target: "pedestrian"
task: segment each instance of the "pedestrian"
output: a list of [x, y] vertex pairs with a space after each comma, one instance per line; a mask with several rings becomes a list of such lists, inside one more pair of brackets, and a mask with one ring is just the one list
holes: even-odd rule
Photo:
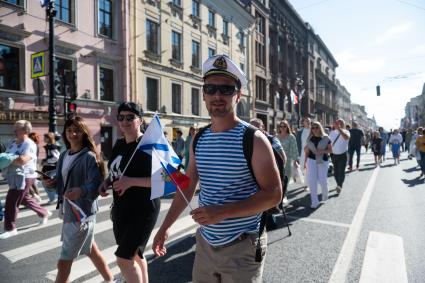
[[307, 143], [307, 140], [310, 135], [311, 131], [310, 129], [311, 123], [311, 119], [307, 117], [302, 118], [302, 123], [303, 127], [299, 130], [298, 130], [296, 135], [297, 145], [298, 151], [301, 170], [304, 176], [305, 184], [305, 190], [309, 192], [308, 183], [308, 178], [306, 178], [305, 166], [304, 161], [305, 163], [305, 150], [304, 150]]
[[4, 233], [0, 234], [0, 239], [5, 239], [17, 234], [16, 221], [19, 210], [21, 204], [36, 212], [40, 219], [39, 225], [45, 224], [51, 214], [49, 211], [39, 205], [34, 198], [30, 196], [29, 191], [37, 176], [35, 172], [37, 161], [37, 147], [33, 141], [28, 136], [32, 129], [31, 122], [24, 120], [18, 120], [14, 125], [14, 131], [16, 138], [14, 142], [7, 148], [6, 152], [14, 154], [19, 156], [7, 168], [6, 178], [9, 186], [6, 198], [4, 217]]
[[[136, 150], [139, 142], [143, 135], [139, 128], [143, 121], [141, 109], [134, 102], [124, 102], [119, 105], [117, 119], [119, 128], [124, 137], [117, 140], [112, 150], [112, 155], [108, 164], [110, 177], [113, 181], [113, 203], [111, 214], [115, 239], [118, 246], [115, 252], [117, 263], [126, 282], [148, 282], [148, 266], [143, 254], [149, 238], [158, 217], [160, 209], [160, 198], [151, 200], [151, 155], [141, 150]], [[109, 184], [106, 180], [99, 188], [101, 196], [107, 196], [106, 190]]]
[[[36, 183], [38, 182], [36, 181], [35, 181], [30, 188], [29, 192], [32, 197], [35, 198], [39, 204], [42, 200], [40, 196], [38, 188]], [[28, 136], [36, 145], [37, 151], [36, 150], [37, 161], [39, 158], [39, 148], [40, 138], [39, 134], [35, 133], [36, 132], [31, 132]], [[37, 163], [36, 166], [38, 165]]]
[[56, 177], [43, 180], [45, 186], [51, 186], [56, 185], [58, 194], [59, 217], [63, 219], [62, 235], [61, 236], [62, 246], [60, 256], [57, 265], [58, 270], [56, 282], [68, 282], [72, 264], [74, 259], [83, 254], [88, 256], [100, 273], [105, 281], [113, 281], [113, 276], [94, 239], [94, 233], [95, 217], [98, 210], [98, 191], [97, 189], [105, 175], [105, 166], [90, 133], [87, 125], [81, 117], [77, 116], [72, 116], [65, 123], [62, 135], [63, 141], [67, 149], [60, 156], [57, 164]]
[[407, 150], [408, 146], [406, 146], [406, 135], [407, 131], [404, 127], [399, 133], [401, 134], [402, 138], [402, 145], [401, 143], [402, 150], [403, 152]]
[[391, 149], [393, 156], [395, 165], [400, 163], [400, 154], [401, 146], [403, 142], [403, 138], [402, 136], [396, 128], [391, 135], [389, 139], [389, 143], [391, 144]]
[[364, 134], [364, 137], [363, 144], [365, 148], [365, 152], [367, 153], [368, 151], [369, 145], [371, 141], [371, 130], [369, 129], [367, 129]]
[[181, 130], [177, 130], [176, 133], [176, 137], [174, 141], [173, 142], [173, 148], [175, 151], [177, 155], [182, 161], [184, 154], [185, 141], [182, 136], [183, 134]]
[[320, 184], [322, 192], [322, 201], [327, 201], [328, 197], [328, 191], [327, 176], [329, 164], [329, 154], [332, 153], [332, 146], [329, 137], [326, 135], [322, 126], [318, 121], [311, 122], [311, 133], [307, 140], [307, 144], [305, 148], [305, 160], [306, 174], [310, 188], [311, 206], [312, 209], [316, 209], [319, 205], [318, 194], [318, 185]]
[[[59, 159], [60, 154], [60, 150], [57, 144], [56, 140], [56, 136], [53, 132], [49, 132], [44, 135], [44, 140], [45, 144], [44, 147], [46, 155], [45, 159], [42, 160], [42, 172], [49, 174], [53, 171], [56, 171], [56, 166]], [[52, 203], [56, 202], [57, 198], [57, 193], [55, 187], [45, 187], [45, 189], [49, 199], [48, 203]]]
[[299, 166], [299, 157], [297, 144], [296, 139], [292, 132], [290, 124], [286, 120], [282, 120], [278, 128], [278, 138], [281, 144], [286, 155], [285, 174], [285, 181], [283, 187], [283, 192], [284, 196], [283, 203], [287, 202], [286, 192], [288, 184], [290, 179], [293, 174], [293, 170], [298, 170]]
[[382, 141], [381, 154], [382, 157], [380, 162], [385, 161], [386, 157], [385, 156], [386, 150], [386, 146], [388, 142], [389, 137], [388, 136], [388, 135], [382, 127], [381, 127], [377, 130], [379, 130]]
[[382, 155], [382, 150], [381, 152], [382, 144], [383, 142], [380, 134], [379, 131], [375, 131], [373, 134], [373, 136], [371, 142], [371, 149], [374, 155], [375, 164], [375, 168], [376, 167], [380, 166]]
[[337, 195], [341, 192], [345, 178], [345, 170], [347, 162], [347, 155], [348, 147], [350, 136], [350, 132], [345, 129], [345, 121], [342, 119], [338, 119], [333, 123], [334, 130], [331, 131], [329, 137], [331, 141], [332, 147], [332, 151], [331, 158], [334, 170], [334, 177], [337, 184], [336, 189]]
[[408, 158], [411, 159], [411, 156], [410, 151], [411, 145], [413, 134], [413, 132], [411, 128], [409, 128], [406, 133], [405, 140], [406, 147], [405, 149], [408, 153]]
[[417, 131], [418, 131], [418, 135], [415, 142], [417, 150], [419, 153], [419, 164], [421, 168], [421, 172], [420, 177], [424, 176], [425, 174], [425, 140], [424, 129], [421, 127], [419, 127]]
[[189, 130], [189, 133], [187, 137], [186, 137], [184, 149], [184, 155], [185, 165], [184, 164], [185, 171], [188, 167], [189, 161], [189, 156], [190, 146], [194, 136], [195, 136], [196, 132], [196, 128], [193, 126], [191, 126]]
[[349, 160], [348, 164], [350, 172], [352, 169], [353, 171], [353, 158], [355, 152], [357, 157], [356, 167], [356, 171], [359, 167], [360, 163], [361, 146], [363, 143], [364, 138], [364, 134], [362, 130], [358, 128], [358, 126], [357, 122], [353, 121], [352, 124], [352, 128], [348, 131], [350, 131], [349, 148], [348, 150], [349, 154]]
[[[261, 282], [267, 244], [267, 233], [259, 233], [260, 220], [262, 212], [277, 205], [281, 201], [282, 189], [277, 166], [274, 160], [272, 148], [266, 136], [257, 130], [254, 135], [252, 145], [252, 163], [248, 163], [243, 150], [243, 136], [249, 125], [236, 116], [236, 107], [242, 96], [241, 87], [246, 86], [246, 76], [233, 61], [223, 54], [209, 57], [203, 65], [204, 82], [203, 89], [203, 98], [211, 119], [211, 126], [199, 131], [192, 144], [189, 167], [186, 172], [191, 181], [189, 187], [182, 192], [191, 201], [200, 178], [199, 207], [191, 211], [192, 218], [201, 225], [196, 234], [196, 248], [193, 269], [193, 282]], [[166, 254], [164, 245], [169, 229], [188, 204], [180, 194], [176, 194], [173, 203], [156, 235], [152, 246], [155, 254], [159, 256]], [[251, 166], [253, 175], [248, 166]]]

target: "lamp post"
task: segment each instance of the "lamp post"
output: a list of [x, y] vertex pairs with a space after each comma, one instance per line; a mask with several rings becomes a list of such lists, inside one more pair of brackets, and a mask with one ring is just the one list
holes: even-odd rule
[[302, 97], [300, 97], [300, 96], [304, 90], [304, 82], [302, 78], [300, 77], [298, 73], [294, 74], [296, 75], [295, 82], [296, 94], [298, 97], [298, 127], [301, 128], [301, 101]]
[[41, 2], [41, 6], [46, 8], [46, 14], [48, 18], [49, 22], [49, 63], [49, 109], [49, 132], [57, 133], [57, 123], [56, 102], [55, 83], [54, 85], [55, 77], [55, 59], [54, 28], [56, 12], [55, 5], [55, 0], [45, 0]]

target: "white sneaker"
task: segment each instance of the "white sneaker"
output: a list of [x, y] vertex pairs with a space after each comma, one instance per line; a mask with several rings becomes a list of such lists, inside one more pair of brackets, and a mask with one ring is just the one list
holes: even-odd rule
[[320, 204], [313, 205], [313, 203], [310, 207], [313, 209], [316, 209], [319, 205]]
[[36, 200], [36, 201], [40, 203], [42, 201], [41, 197], [37, 194], [33, 194], [35, 195], [33, 196]]
[[47, 223], [48, 219], [52, 214], [48, 209], [47, 211], [47, 215], [46, 217], [42, 217], [40, 221], [39, 220], [39, 225], [43, 225]]
[[288, 200], [286, 196], [285, 196], [282, 201], [282, 203], [286, 204], [287, 202], [288, 204]]
[[12, 236], [14, 236], [18, 234], [18, 232], [16, 228], [14, 229], [9, 231], [3, 232], [5, 233], [0, 234], [0, 239], [6, 239]]

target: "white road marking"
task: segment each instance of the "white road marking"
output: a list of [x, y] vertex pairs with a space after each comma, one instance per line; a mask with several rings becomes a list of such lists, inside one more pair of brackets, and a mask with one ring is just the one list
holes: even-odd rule
[[364, 192], [361, 200], [354, 216], [353, 221], [349, 230], [346, 237], [339, 255], [335, 264], [330, 278], [329, 283], [342, 283], [346, 282], [347, 277], [356, 245], [361, 229], [371, 195], [373, 191], [378, 173], [380, 167], [376, 167], [374, 170], [370, 180], [366, 189]]
[[403, 244], [403, 240], [400, 236], [394, 235], [371, 231], [368, 238], [364, 260], [360, 279], [359, 283], [406, 283], [408, 282]]
[[[84, 257], [79, 260], [74, 261], [69, 278], [70, 283], [71, 282], [92, 272], [96, 270], [90, 259], [88, 257]], [[194, 230], [197, 225], [193, 220], [191, 214], [177, 220], [174, 224], [170, 229], [170, 235], [175, 235], [188, 229], [194, 227], [190, 230]], [[115, 257], [114, 253], [117, 247], [116, 245], [108, 248], [101, 251], [101, 253], [106, 260], [108, 265], [109, 264], [115, 261]], [[146, 255], [149, 255], [149, 250], [152, 248], [153, 238], [159, 229], [159, 226], [152, 231], [151, 236], [147, 244], [146, 249], [147, 252]], [[56, 277], [57, 273], [57, 269], [47, 272], [46, 278], [54, 281]]]
[[318, 219], [307, 217], [298, 217], [287, 215], [287, 218], [297, 220], [308, 222], [310, 222], [322, 224], [341, 227], [347, 228], [350, 228], [351, 225], [346, 223], [337, 222]]
[[[0, 253], [7, 258], [10, 262], [14, 263], [20, 260], [57, 248], [61, 246], [62, 244], [60, 240], [61, 236], [60, 235], [52, 237], [47, 239], [35, 242], [18, 248]], [[94, 235], [108, 230], [112, 228], [112, 223], [108, 218], [108, 220], [101, 222], [95, 224]], [[161, 211], [168, 210], [172, 203], [163, 203], [161, 206]]]

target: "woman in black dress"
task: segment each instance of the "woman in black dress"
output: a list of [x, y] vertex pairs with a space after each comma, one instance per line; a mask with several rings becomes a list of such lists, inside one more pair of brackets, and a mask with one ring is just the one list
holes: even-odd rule
[[[118, 139], [113, 148], [112, 155], [108, 165], [110, 179], [114, 180], [112, 184], [114, 201], [111, 214], [113, 223], [113, 228], [114, 234], [118, 247], [115, 253], [117, 259], [117, 263], [126, 282], [148, 282], [148, 278], [147, 263], [143, 256], [144, 250], [157, 219], [160, 209], [160, 199], [150, 200], [151, 188], [151, 156], [143, 151], [136, 151], [127, 168], [125, 168], [143, 135], [140, 128], [143, 121], [141, 111], [135, 103], [129, 102], [124, 102], [119, 106], [117, 117], [119, 128], [123, 134], [124, 138]], [[100, 194], [103, 196], [107, 195], [106, 190], [111, 181], [106, 180], [100, 187]]]

